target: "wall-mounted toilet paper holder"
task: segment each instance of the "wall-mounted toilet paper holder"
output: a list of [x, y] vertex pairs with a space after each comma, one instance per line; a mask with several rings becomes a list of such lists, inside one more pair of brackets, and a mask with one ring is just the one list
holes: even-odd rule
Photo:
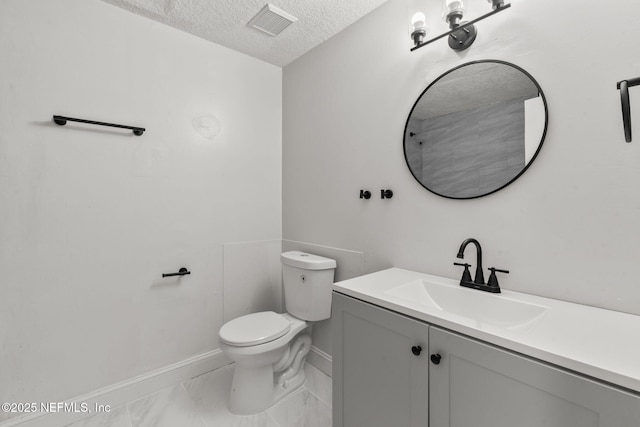
[[178, 272], [172, 273], [163, 273], [162, 276], [163, 278], [167, 277], [178, 276], [182, 276], [191, 274], [191, 273], [187, 268], [183, 267], [181, 268], [180, 268]]

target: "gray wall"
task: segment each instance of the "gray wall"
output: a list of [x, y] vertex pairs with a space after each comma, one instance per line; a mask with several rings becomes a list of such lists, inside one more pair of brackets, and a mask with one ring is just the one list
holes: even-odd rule
[[[637, 244], [640, 237], [640, 142], [624, 143], [617, 80], [638, 76], [640, 60], [634, 53], [640, 30], [635, 21], [640, 12], [640, 2], [618, 1], [615, 8], [577, 0], [513, 1], [513, 7], [478, 24], [479, 35], [469, 50], [456, 54], [443, 39], [413, 52], [407, 32], [408, 0], [391, 0], [366, 17], [283, 69], [283, 238], [363, 252], [365, 273], [394, 266], [455, 278], [461, 274], [452, 264], [461, 241], [475, 236], [483, 244], [485, 264], [512, 271], [500, 279], [503, 288], [640, 314], [640, 288], [635, 267], [640, 257]], [[414, 101], [425, 87], [444, 72], [463, 63], [482, 59], [498, 59], [512, 62], [530, 72], [544, 90], [549, 105], [550, 121], [544, 146], [532, 166], [512, 185], [487, 197], [469, 200], [449, 200], [430, 193], [417, 183], [406, 166], [402, 144], [404, 125]], [[440, 14], [441, 1], [427, 1], [433, 35], [446, 30]], [[469, 2], [469, 17], [480, 16], [488, 7], [487, 2]], [[375, 196], [367, 201], [357, 198], [360, 188], [370, 189]], [[394, 189], [393, 199], [380, 200], [381, 188]], [[632, 111], [640, 112], [640, 97], [632, 96]], [[584, 22], [591, 22], [593, 31], [583, 32]], [[581, 34], [580, 44], [566, 34]]]

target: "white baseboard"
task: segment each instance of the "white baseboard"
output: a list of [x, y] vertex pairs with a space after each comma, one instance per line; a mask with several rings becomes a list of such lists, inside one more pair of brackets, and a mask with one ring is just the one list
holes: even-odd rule
[[[84, 402], [90, 411], [98, 405], [108, 405], [114, 409], [122, 405], [158, 391], [227, 365], [232, 362], [219, 350], [217, 349], [150, 372], [65, 401], [71, 404], [76, 403], [78, 408]], [[55, 413], [36, 413], [9, 419], [0, 423], [0, 427], [18, 426], [23, 427], [51, 427], [64, 426], [95, 414], [76, 412], [57, 412]]]
[[307, 356], [307, 362], [309, 363], [330, 377], [332, 377], [332, 357], [325, 352], [316, 347], [312, 345], [310, 351]]

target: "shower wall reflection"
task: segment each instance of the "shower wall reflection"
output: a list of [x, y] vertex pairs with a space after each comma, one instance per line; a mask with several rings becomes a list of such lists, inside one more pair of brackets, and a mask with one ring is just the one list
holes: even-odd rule
[[407, 131], [414, 134], [407, 142], [406, 148], [407, 159], [413, 172], [418, 174], [421, 181], [429, 183], [429, 188], [435, 192], [458, 198], [472, 197], [478, 194], [492, 191], [515, 178], [525, 166], [525, 99], [516, 99], [480, 107], [472, 110], [452, 113], [423, 120], [411, 118]]

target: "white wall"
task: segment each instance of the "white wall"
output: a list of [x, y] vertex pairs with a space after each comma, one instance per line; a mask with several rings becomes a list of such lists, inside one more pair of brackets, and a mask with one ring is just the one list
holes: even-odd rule
[[[223, 321], [223, 244], [234, 242], [281, 240], [281, 69], [95, 0], [4, 0], [0, 1], [0, 247], [0, 401], [35, 402], [60, 401], [217, 348], [217, 332]], [[50, 121], [53, 114], [143, 126], [148, 130], [141, 138], [131, 132], [72, 124], [60, 128]], [[193, 118], [213, 115], [223, 128], [213, 140], [196, 133]], [[175, 271], [184, 265], [194, 273], [181, 279], [161, 279], [161, 273]]]
[[[638, 278], [640, 227], [640, 89], [631, 88], [636, 142], [624, 143], [617, 80], [640, 76], [640, 56], [636, 55], [640, 29], [636, 24], [640, 3], [630, 0], [603, 3], [574, 0], [513, 0], [512, 8], [477, 24], [479, 35], [474, 45], [462, 54], [451, 51], [443, 39], [412, 53], [408, 30], [408, 0], [391, 0], [355, 24], [285, 68], [283, 94], [283, 238], [364, 252], [366, 273], [393, 266], [458, 278], [462, 271], [452, 265], [460, 243], [469, 236], [482, 242], [485, 267], [494, 266], [512, 271], [499, 279], [503, 288], [640, 314], [640, 289]], [[407, 114], [423, 89], [446, 70], [471, 60], [494, 59], [507, 60], [528, 70], [542, 86], [548, 100], [550, 119], [547, 138], [539, 155], [527, 172], [512, 185], [490, 196], [472, 200], [450, 200], [428, 193], [412, 178], [403, 158], [402, 137]], [[445, 31], [440, 0], [428, 0], [434, 36]], [[489, 10], [485, 0], [469, 0], [471, 18]], [[365, 202], [358, 198], [359, 189], [370, 189], [375, 197]], [[380, 200], [382, 188], [395, 191], [392, 200]], [[475, 265], [474, 248], [469, 248], [465, 258]]]

